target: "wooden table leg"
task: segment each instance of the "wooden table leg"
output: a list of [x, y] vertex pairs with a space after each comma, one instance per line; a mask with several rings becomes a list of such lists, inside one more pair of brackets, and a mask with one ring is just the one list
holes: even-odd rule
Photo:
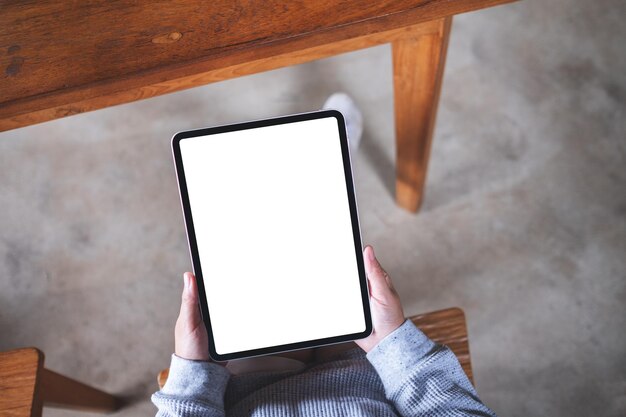
[[392, 43], [394, 80], [396, 139], [396, 198], [398, 205], [415, 213], [421, 205], [440, 92], [452, 18], [448, 17], [437, 21], [436, 30], [427, 34], [419, 32]]
[[66, 408], [72, 408], [84, 410], [109, 412], [119, 409], [121, 405], [121, 401], [112, 395], [79, 382], [44, 368], [41, 373], [40, 392], [45, 406], [50, 406]]

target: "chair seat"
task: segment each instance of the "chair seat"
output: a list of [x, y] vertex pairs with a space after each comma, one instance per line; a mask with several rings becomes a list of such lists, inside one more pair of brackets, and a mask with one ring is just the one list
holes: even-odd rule
[[467, 329], [465, 315], [463, 310], [459, 308], [450, 308], [429, 313], [417, 315], [408, 318], [431, 339], [437, 343], [444, 345], [451, 349], [458, 359], [469, 380], [473, 383], [473, 372], [472, 372]]
[[39, 350], [32, 348], [20, 349], [0, 353], [0, 415], [5, 416], [29, 416], [37, 412], [41, 413], [41, 404], [36, 402], [36, 382], [43, 364], [43, 355]]
[[26, 416], [37, 417], [42, 416], [42, 406], [50, 406], [100, 412], [110, 412], [119, 409], [123, 404], [121, 399], [112, 395], [94, 388], [44, 368], [44, 354], [38, 348], [23, 348], [0, 353], [0, 417], [22, 417]]

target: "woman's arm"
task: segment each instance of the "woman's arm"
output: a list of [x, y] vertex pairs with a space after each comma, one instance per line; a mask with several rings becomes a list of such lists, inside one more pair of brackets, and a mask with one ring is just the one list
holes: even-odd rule
[[201, 417], [221, 417], [225, 416], [224, 407], [224, 395], [230, 375], [226, 368], [215, 363], [209, 362], [207, 333], [198, 306], [198, 292], [196, 278], [188, 271], [184, 276], [184, 287], [180, 312], [175, 329], [175, 352], [172, 356], [168, 379], [162, 390], [152, 395], [152, 400], [158, 409], [157, 417]]
[[225, 417], [224, 406], [224, 395], [230, 374], [224, 367], [207, 361], [193, 361], [180, 358], [172, 354], [169, 376], [164, 387], [152, 396], [152, 400], [158, 409], [157, 417]]
[[384, 385], [387, 398], [394, 403], [395, 407], [402, 416], [495, 416], [495, 414], [481, 402], [453, 352], [446, 347], [436, 344], [420, 331], [410, 320], [406, 320], [402, 326], [389, 335], [367, 354], [367, 358], [377, 371]]
[[399, 297], [393, 286], [390, 278], [378, 262], [371, 247], [366, 247], [364, 252], [365, 263], [370, 289], [370, 301], [374, 330], [371, 336], [356, 343], [367, 353], [367, 358], [377, 371], [383, 383], [386, 395], [402, 416], [457, 416], [462, 415], [485, 416], [495, 416], [493, 412], [483, 405], [454, 355], [448, 348], [436, 344], [425, 335], [409, 320], [405, 321]]

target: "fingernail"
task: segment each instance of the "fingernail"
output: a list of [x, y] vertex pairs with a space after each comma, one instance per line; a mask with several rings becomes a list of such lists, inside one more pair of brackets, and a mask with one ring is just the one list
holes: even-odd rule
[[191, 287], [191, 278], [189, 274], [185, 273], [184, 276], [184, 284], [185, 290], [189, 290]]
[[370, 261], [375, 261], [375, 256], [374, 252], [373, 247], [369, 246], [370, 250], [368, 251], [367, 256]]

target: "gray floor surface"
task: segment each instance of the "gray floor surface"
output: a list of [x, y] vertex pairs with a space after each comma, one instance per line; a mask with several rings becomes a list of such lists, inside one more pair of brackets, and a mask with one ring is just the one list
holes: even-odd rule
[[[316, 109], [332, 91], [346, 91], [352, 95], [365, 113], [365, 137], [355, 156], [354, 166], [364, 241], [373, 245], [395, 282], [407, 315], [458, 305], [467, 313], [476, 386], [483, 400], [502, 416], [624, 416], [626, 412], [626, 45], [625, 4], [620, 1], [591, 2], [558, 0], [521, 2], [460, 16], [454, 22], [424, 205], [419, 214], [409, 214], [393, 204], [394, 148], [390, 47], [381, 46], [291, 68], [251, 76], [0, 134], [0, 350], [33, 345], [45, 350], [48, 367], [106, 389], [134, 397], [136, 402], [115, 416], [151, 415], [155, 411], [149, 400], [158, 370], [168, 365], [182, 282], [181, 273], [190, 267], [169, 146], [173, 131]], [[64, 411], [47, 409], [44, 416], [71, 415]]]

